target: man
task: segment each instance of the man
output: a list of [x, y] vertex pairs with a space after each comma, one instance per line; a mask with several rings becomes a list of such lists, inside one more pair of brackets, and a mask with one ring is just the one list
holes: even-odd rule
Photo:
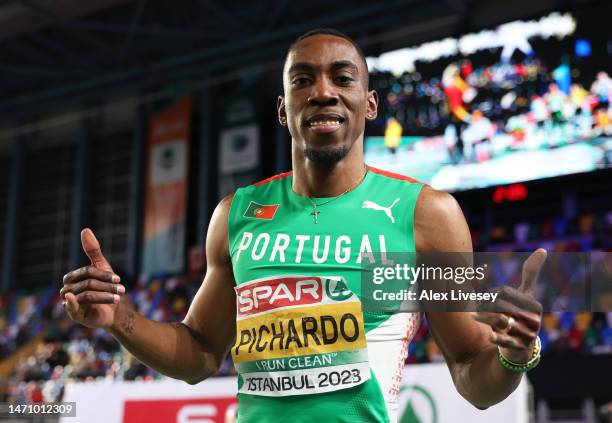
[[[363, 257], [378, 251], [429, 251], [472, 252], [470, 235], [462, 212], [453, 197], [412, 180], [364, 166], [363, 145], [365, 122], [376, 118], [377, 92], [368, 90], [368, 72], [363, 54], [352, 40], [334, 30], [317, 30], [301, 36], [289, 49], [284, 68], [284, 96], [278, 97], [278, 121], [291, 132], [293, 171], [239, 190], [221, 201], [211, 218], [206, 245], [208, 267], [205, 279], [182, 323], [159, 323], [147, 319], [119, 301], [125, 289], [100, 250], [100, 246], [90, 229], [82, 231], [82, 244], [93, 264], [66, 274], [61, 292], [71, 319], [91, 327], [104, 327], [141, 361], [162, 373], [195, 384], [214, 374], [230, 349], [239, 374], [238, 420], [249, 422], [301, 421], [350, 422], [396, 422], [396, 400], [400, 373], [409, 342], [418, 325], [419, 314], [363, 311], [359, 296]], [[431, 330], [444, 354], [458, 391], [477, 408], [486, 408], [506, 398], [518, 384], [522, 376], [503, 367], [498, 360], [497, 345], [509, 361], [519, 364], [530, 362], [541, 316], [532, 295], [535, 279], [545, 254], [541, 251], [528, 260], [520, 289], [506, 289], [506, 302], [533, 305], [536, 312], [519, 311], [511, 314], [475, 313], [481, 325], [468, 313], [427, 313]]]
[[401, 143], [401, 139], [403, 130], [402, 126], [396, 118], [390, 117], [387, 121], [384, 136], [384, 141], [385, 145], [396, 160], [396, 154], [397, 150]]

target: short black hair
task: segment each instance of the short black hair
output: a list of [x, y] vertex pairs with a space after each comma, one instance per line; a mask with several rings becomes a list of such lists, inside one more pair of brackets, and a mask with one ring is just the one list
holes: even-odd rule
[[366, 82], [369, 87], [369, 71], [365, 55], [360, 47], [355, 40], [350, 37], [342, 32], [332, 28], [315, 28], [301, 35], [293, 41], [287, 50], [285, 57], [284, 64], [286, 62], [290, 53], [293, 49], [296, 44], [301, 41], [307, 38], [317, 35], [332, 35], [337, 37], [342, 38], [350, 42], [358, 53], [361, 59], [363, 64], [366, 71]]

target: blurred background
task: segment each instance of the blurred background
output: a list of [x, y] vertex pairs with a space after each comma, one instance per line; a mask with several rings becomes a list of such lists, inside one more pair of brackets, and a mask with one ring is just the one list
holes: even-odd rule
[[[288, 44], [305, 30], [331, 26], [352, 36], [363, 48], [380, 101], [378, 118], [366, 128], [366, 161], [369, 165], [412, 176], [455, 195], [467, 217], [476, 251], [532, 251], [540, 245], [553, 252], [610, 252], [612, 245], [612, 78], [611, 2], [603, 0], [492, 0], [307, 1], [297, 5], [285, 0], [259, 2], [203, 0], [164, 1], [158, 0], [3, 0], [0, 9], [0, 402], [47, 402], [79, 398], [78, 408], [92, 408], [99, 391], [114, 397], [116, 413], [106, 421], [148, 421], [147, 413], [157, 401], [156, 421], [183, 421], [177, 410], [192, 403], [213, 405], [209, 420], [222, 422], [225, 411], [234, 407], [232, 388], [234, 369], [229, 358], [215, 381], [205, 382], [173, 401], [146, 387], [169, 382], [137, 361], [105, 332], [73, 325], [64, 315], [58, 295], [63, 274], [88, 262], [80, 247], [79, 231], [87, 225], [96, 232], [105, 254], [129, 290], [125, 299], [146, 316], [161, 321], [181, 321], [205, 273], [204, 241], [209, 218], [219, 199], [236, 188], [290, 169], [290, 137], [276, 120], [276, 97], [282, 93], [282, 63]], [[546, 313], [541, 336], [544, 350], [541, 364], [529, 374], [523, 400], [511, 404], [516, 410], [495, 421], [612, 422], [612, 312]], [[455, 390], [439, 391], [420, 382], [403, 389], [401, 422], [476, 421], [476, 417], [448, 420], [441, 411]], [[406, 375], [442, 366], [442, 358], [424, 322], [410, 346]], [[146, 408], [121, 390], [95, 391], [101, 386], [138, 386]], [[423, 403], [413, 393], [423, 391], [436, 400]]]

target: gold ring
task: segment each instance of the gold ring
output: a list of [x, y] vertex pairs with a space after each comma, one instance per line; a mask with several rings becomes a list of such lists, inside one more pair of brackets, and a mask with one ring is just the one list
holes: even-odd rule
[[511, 329], [512, 329], [515, 322], [515, 319], [509, 315], [506, 326], [502, 331], [504, 333], [509, 333]]

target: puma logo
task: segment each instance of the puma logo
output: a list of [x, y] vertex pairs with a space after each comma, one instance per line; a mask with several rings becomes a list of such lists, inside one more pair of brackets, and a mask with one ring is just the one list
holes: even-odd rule
[[392, 213], [391, 209], [401, 200], [398, 198], [393, 201], [393, 203], [388, 207], [384, 207], [374, 202], [367, 200], [363, 202], [362, 208], [384, 211], [387, 216], [388, 216], [392, 223], [396, 223]]

